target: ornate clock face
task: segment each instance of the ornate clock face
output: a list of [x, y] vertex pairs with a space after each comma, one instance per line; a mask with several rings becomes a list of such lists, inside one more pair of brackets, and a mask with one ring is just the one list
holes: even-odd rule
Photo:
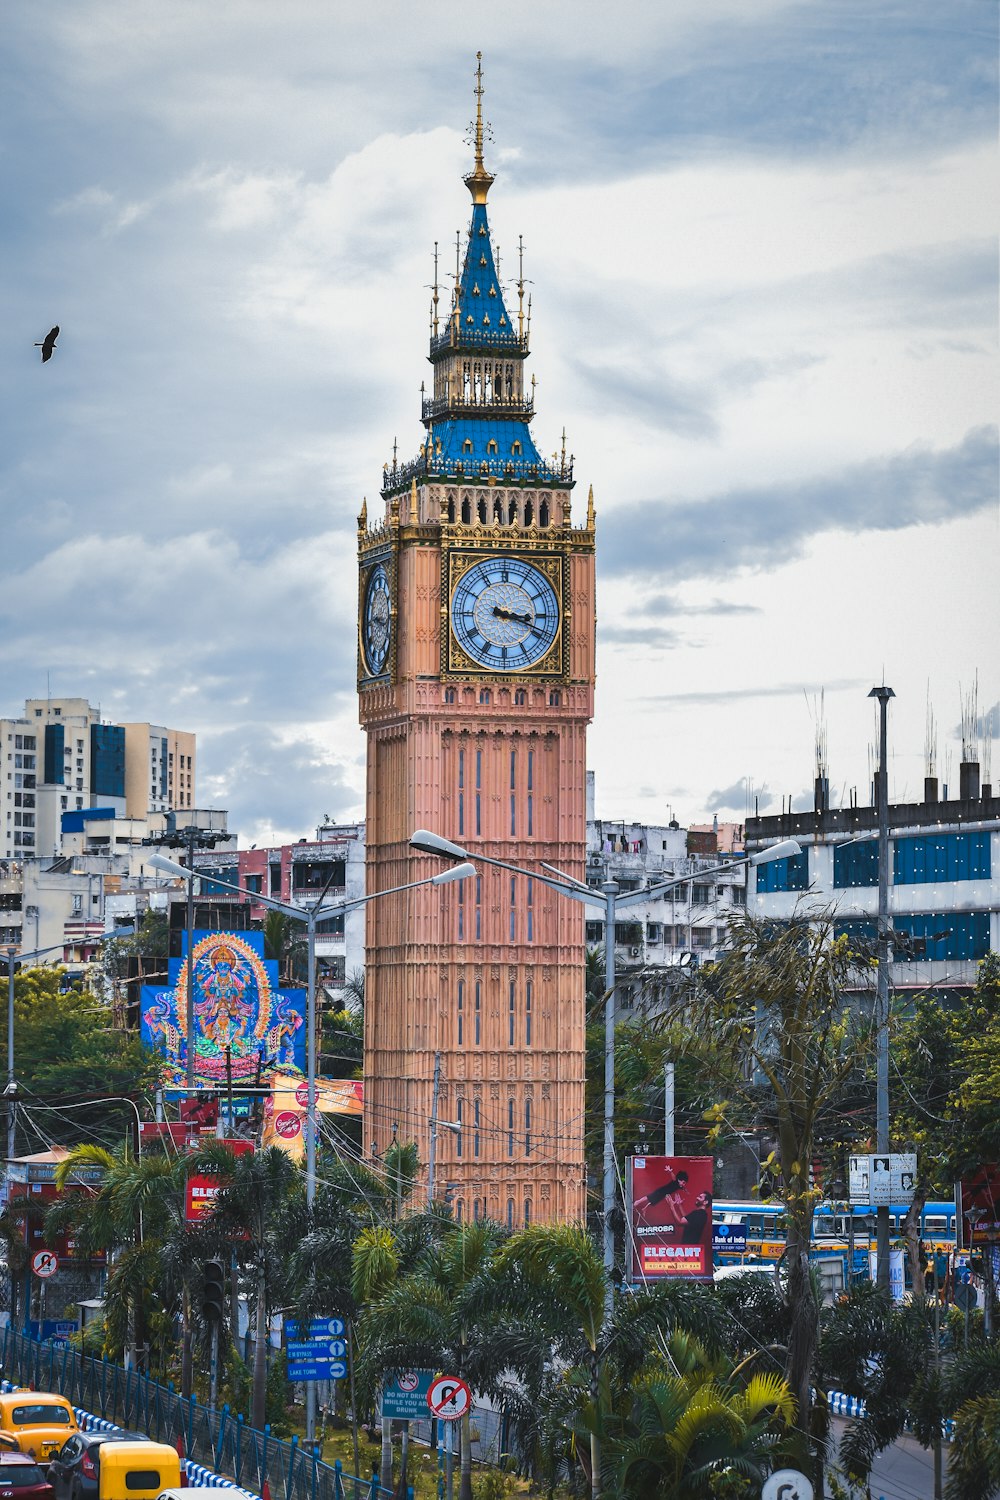
[[479, 665], [499, 672], [520, 671], [534, 666], [548, 654], [559, 636], [560, 610], [557, 594], [548, 577], [537, 566], [511, 555], [480, 560], [463, 572], [454, 589], [451, 604], [451, 620], [454, 637], [466, 654]]
[[384, 565], [379, 563], [370, 572], [365, 589], [363, 612], [363, 638], [364, 652], [369, 673], [376, 678], [384, 672], [388, 658], [391, 640], [391, 616], [389, 579]]

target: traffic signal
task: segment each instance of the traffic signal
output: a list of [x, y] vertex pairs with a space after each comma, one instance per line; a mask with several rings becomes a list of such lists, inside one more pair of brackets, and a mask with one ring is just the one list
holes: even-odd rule
[[210, 1260], [204, 1265], [202, 1295], [202, 1312], [206, 1321], [219, 1323], [223, 1321], [225, 1313], [225, 1284], [223, 1263], [219, 1260]]

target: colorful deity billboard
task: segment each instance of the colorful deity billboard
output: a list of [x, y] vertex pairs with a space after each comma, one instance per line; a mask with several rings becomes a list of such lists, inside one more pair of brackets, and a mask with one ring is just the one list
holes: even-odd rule
[[[263, 958], [263, 935], [258, 933], [195, 932], [193, 946], [193, 988], [195, 1032], [195, 1086], [225, 1090], [230, 1083], [234, 1093], [270, 1077], [274, 1070], [301, 1071], [305, 1065], [304, 991], [279, 989], [277, 962]], [[169, 988], [142, 987], [141, 1039], [164, 1059], [164, 1087], [169, 1091], [184, 1092], [187, 1064], [187, 954], [182, 958], [168, 961]]]
[[630, 1234], [629, 1239], [630, 1280], [640, 1283], [662, 1279], [690, 1278], [711, 1280], [713, 1274], [712, 1219], [713, 1158], [707, 1157], [636, 1156], [626, 1159]]

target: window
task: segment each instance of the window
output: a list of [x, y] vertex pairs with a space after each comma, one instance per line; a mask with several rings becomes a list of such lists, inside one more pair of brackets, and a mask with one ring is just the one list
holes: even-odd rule
[[[834, 867], [833, 886], [838, 889], [876, 886], [878, 882], [878, 848], [876, 840], [867, 840], [862, 842], [841, 844], [834, 847]], [[761, 891], [761, 873], [767, 866], [757, 868], [757, 889]]]
[[464, 792], [465, 770], [465, 749], [460, 749], [458, 753], [458, 832], [460, 836], [464, 834]]
[[[473, 449], [473, 444], [471, 439], [467, 438], [463, 441], [463, 453], [472, 453]], [[467, 320], [471, 322], [471, 318]]]
[[455, 1123], [459, 1128], [455, 1131], [456, 1151], [456, 1157], [461, 1159], [463, 1152], [463, 1134], [462, 1130], [463, 1116], [463, 1100], [459, 1098], [456, 1104], [456, 1116]]
[[515, 1104], [513, 1098], [508, 1100], [508, 1156], [513, 1158], [514, 1152], [515, 1126]]
[[477, 1098], [474, 1102], [473, 1143], [473, 1153], [475, 1158], [478, 1158], [480, 1154], [480, 1102]]
[[[512, 1231], [514, 1226], [514, 1199], [508, 1199], [506, 1213], [506, 1226], [508, 1231]], [[41, 1482], [41, 1476], [39, 1476], [39, 1482]]]
[[898, 885], [945, 882], [991, 878], [990, 832], [984, 830], [896, 839], [893, 850], [893, 882]]
[[526, 906], [527, 942], [532, 943], [534, 940], [534, 921], [533, 893], [534, 881], [530, 876], [527, 880], [527, 904]]
[[457, 986], [457, 1043], [459, 1046], [463, 1045], [464, 1035], [464, 1017], [463, 1013], [464, 1005], [464, 980], [460, 979]]
[[526, 980], [525, 1003], [525, 1043], [527, 1047], [531, 1047], [532, 1041], [532, 980]]
[[524, 706], [526, 702], [526, 693], [524, 689], [517, 689], [514, 694], [514, 700], [515, 706]]
[[[975, 960], [983, 958], [989, 950], [990, 912], [951, 912], [945, 913], [900, 914], [894, 918], [893, 927], [897, 933], [906, 935], [907, 942], [895, 944], [893, 956], [895, 962], [958, 960]], [[835, 936], [846, 935], [873, 949], [877, 939], [875, 921], [848, 920], [835, 926]]]
[[[477, 749], [476, 754], [475, 787], [475, 832], [477, 836], [481, 836], [481, 797], [482, 775], [482, 751]], [[479, 701], [483, 701], [481, 693]]]
[[712, 944], [712, 928], [692, 928], [692, 944], [693, 948], [702, 950], [711, 948]]
[[658, 923], [647, 923], [646, 932], [647, 940], [652, 943], [661, 944], [663, 940], [663, 932], [662, 925]]
[[531, 1222], [531, 1199], [525, 1199], [524, 1204], [524, 1223], [527, 1227]]
[[533, 770], [534, 750], [529, 750], [527, 756], [527, 837], [533, 837]]
[[477, 941], [481, 940], [482, 934], [482, 908], [481, 904], [482, 884], [481, 875], [475, 877], [476, 882], [475, 889], [475, 938]]
[[516, 750], [510, 750], [510, 833], [512, 838], [516, 836]]
[[526, 1098], [524, 1106], [525, 1136], [525, 1156], [531, 1156], [531, 1135], [532, 1113], [531, 1100]]
[[246, 874], [244, 882], [246, 891], [250, 894], [260, 894], [262, 890], [262, 874]]
[[454, 704], [456, 701], [456, 693], [454, 688], [449, 687], [444, 690], [444, 700], [446, 704]]
[[487, 444], [487, 453], [493, 455], [498, 453], [498, 446], [496, 440], [490, 439]]
[[512, 1048], [515, 1043], [516, 1003], [515, 981], [511, 980], [509, 986], [508, 1023], [508, 1043]]
[[549, 695], [549, 706], [559, 706], [561, 703], [561, 694], [559, 690], [552, 690]]
[[511, 443], [511, 452], [513, 456], [518, 457], [522, 455], [522, 444], [518, 439]]
[[509, 922], [509, 939], [512, 944], [516, 941], [516, 877], [511, 875], [510, 882], [510, 899]]
[[491, 693], [489, 689], [481, 689], [479, 696], [479, 701], [481, 705], [489, 705], [491, 702]]
[[712, 887], [702, 884], [693, 884], [691, 892], [691, 900], [693, 904], [700, 905], [705, 905], [710, 903], [712, 899]]
[[756, 888], [759, 893], [770, 893], [804, 891], [808, 886], [808, 853], [804, 849], [799, 855], [790, 858], [773, 860], [756, 866]]
[[269, 865], [269, 894], [274, 895], [280, 895], [281, 891], [281, 865], [273, 863]]
[[319, 892], [325, 889], [343, 889], [346, 879], [346, 864], [344, 860], [330, 860], [332, 861], [298, 862], [292, 864], [292, 892]]
[[465, 882], [458, 882], [457, 911], [457, 937], [459, 941], [465, 941], [465, 901], [464, 888]]
[[481, 1023], [482, 1009], [481, 1005], [482, 995], [482, 988], [481, 981], [477, 980], [475, 984], [474, 1001], [474, 1041], [476, 1045], [481, 1045]]
[[585, 939], [587, 943], [599, 943], [603, 941], [604, 933], [604, 923], [599, 921], [587, 921], [585, 925]]

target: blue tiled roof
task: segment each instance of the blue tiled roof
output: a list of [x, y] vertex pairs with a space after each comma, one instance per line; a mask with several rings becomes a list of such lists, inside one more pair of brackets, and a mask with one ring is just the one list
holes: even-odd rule
[[493, 345], [508, 343], [515, 348], [518, 344], [517, 335], [505, 306], [493, 256], [485, 203], [473, 206], [471, 229], [460, 285], [459, 341], [464, 343], [482, 335]]
[[510, 421], [466, 418], [452, 418], [434, 424], [429, 436], [433, 446], [431, 467], [452, 468], [455, 462], [503, 464], [509, 460], [529, 464], [542, 464], [527, 424], [521, 421]]

